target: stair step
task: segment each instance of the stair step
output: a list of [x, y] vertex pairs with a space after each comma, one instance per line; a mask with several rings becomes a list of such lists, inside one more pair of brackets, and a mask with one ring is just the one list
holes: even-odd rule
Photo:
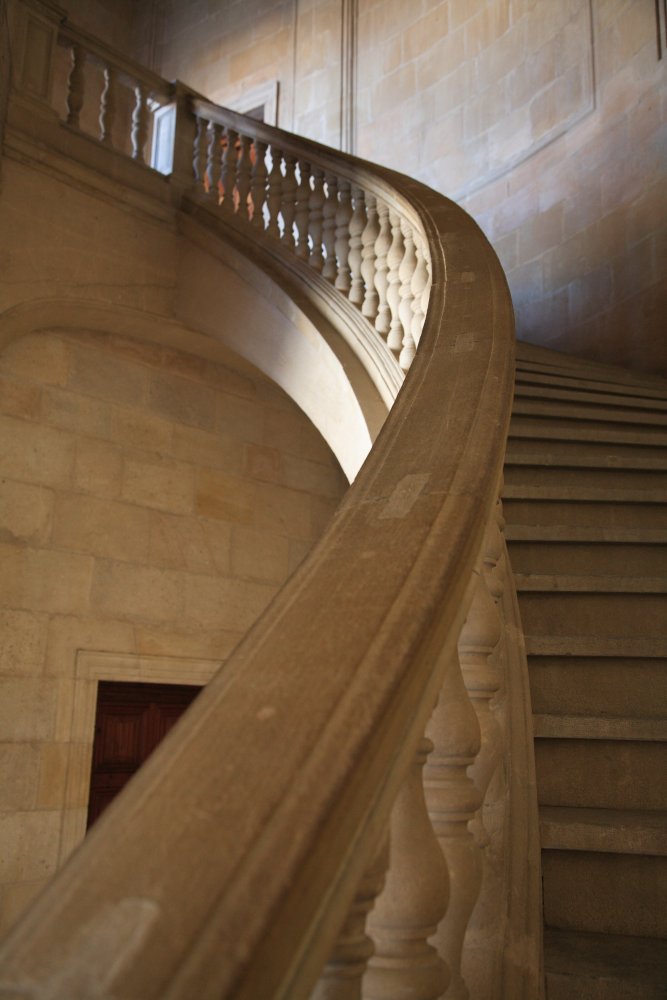
[[577, 592], [596, 593], [667, 593], [667, 577], [663, 576], [652, 577], [603, 575], [548, 575], [524, 574], [515, 572], [514, 576], [517, 592], [548, 592], [571, 593]]
[[606, 638], [598, 637], [563, 635], [558, 636], [525, 634], [526, 653], [535, 656], [609, 657], [638, 658], [667, 658], [667, 640], [659, 638], [634, 637], [636, 638], [618, 637]]
[[667, 672], [661, 659], [617, 658], [562, 656], [558, 657], [530, 656], [528, 662], [533, 712], [538, 715], [579, 715], [664, 719], [667, 702]]
[[586, 491], [572, 491], [574, 495], [566, 499], [549, 497], [546, 489], [536, 497], [511, 497], [503, 490], [504, 512], [508, 524], [549, 528], [553, 530], [562, 527], [618, 532], [629, 529], [640, 530], [646, 539], [649, 531], [664, 531], [667, 527], [667, 504], [643, 503], [626, 496], [622, 499], [602, 500], [592, 495], [582, 496]]
[[630, 445], [643, 448], [650, 447], [667, 448], [667, 431], [645, 427], [632, 427], [600, 421], [584, 423], [575, 419], [520, 416], [513, 415], [510, 422], [509, 439], [526, 438], [543, 440], [550, 443], [557, 441], [571, 441], [620, 445]]
[[533, 467], [536, 485], [540, 484], [543, 471], [555, 468], [561, 469], [583, 469], [633, 470], [663, 475], [667, 468], [667, 451], [663, 448], [641, 448], [629, 445], [553, 440], [538, 440], [528, 437], [509, 438], [507, 446], [507, 458], [509, 466], [528, 465]]
[[[661, 508], [667, 504], [667, 489], [633, 489], [623, 488], [613, 489], [582, 486], [566, 483], [559, 487], [555, 484], [541, 485], [530, 485], [526, 483], [506, 483], [503, 489], [503, 500], [573, 501], [584, 503], [622, 503], [651, 504]], [[661, 512], [667, 517], [667, 508]]]
[[641, 854], [667, 856], [667, 811], [638, 811], [542, 806], [539, 812], [542, 849], [572, 850], [592, 852]]
[[611, 525], [588, 524], [584, 525], [570, 524], [554, 524], [511, 522], [508, 518], [504, 531], [507, 542], [518, 542], [607, 544], [627, 544], [647, 546], [652, 545], [667, 545], [667, 529], [659, 528], [631, 527]]
[[658, 939], [633, 936], [603, 935], [546, 929], [544, 939], [544, 958], [548, 1000], [664, 1000], [667, 996], [667, 942]]
[[[667, 574], [667, 548], [663, 546], [636, 545], [619, 543], [587, 543], [552, 541], [524, 541], [510, 540], [509, 545], [511, 563], [514, 570], [515, 579], [533, 575], [533, 568], [540, 569], [540, 575], [565, 575], [597, 576], [602, 580], [618, 576], [655, 577], [663, 580]], [[600, 589], [605, 589], [601, 581]]]
[[642, 740], [559, 738], [540, 737], [534, 740], [538, 798], [540, 806], [552, 806], [623, 810], [663, 810], [667, 801], [667, 751], [664, 744]]
[[569, 373], [621, 380], [625, 383], [645, 385], [664, 389], [664, 383], [661, 377], [621, 368], [613, 364], [587, 359], [523, 341], [517, 341], [516, 355], [517, 359], [517, 367], [524, 365], [532, 365], [544, 370], [561, 370]]
[[634, 410], [627, 408], [604, 406], [600, 403], [593, 405], [555, 400], [543, 395], [538, 399], [528, 399], [519, 392], [515, 392], [512, 414], [541, 417], [546, 419], [557, 418], [598, 422], [605, 420], [615, 424], [640, 424], [644, 427], [665, 427], [667, 423], [667, 414], [658, 410]]
[[597, 378], [588, 372], [578, 377], [571, 373], [554, 369], [548, 373], [542, 366], [521, 362], [516, 369], [516, 381], [520, 384], [553, 386], [570, 390], [590, 393], [620, 395], [637, 399], [661, 401], [665, 399], [665, 389], [659, 384], [625, 382], [621, 379]]
[[548, 592], [524, 591], [521, 596], [521, 617], [525, 633], [530, 636], [547, 636], [585, 639], [593, 634], [598, 639], [615, 641], [657, 639], [667, 644], [667, 598], [664, 594], [567, 592], [553, 591]]
[[652, 741], [667, 742], [667, 718], [634, 718], [614, 716], [603, 716], [552, 714], [534, 714], [533, 719], [534, 734], [536, 738], [566, 739]]
[[649, 937], [667, 937], [667, 908], [663, 905], [667, 895], [667, 858], [658, 856], [560, 850], [549, 849], [542, 852], [542, 861], [545, 923], [549, 926], [564, 929], [613, 934], [632, 934]]
[[660, 399], [647, 399], [637, 396], [626, 396], [621, 393], [607, 393], [593, 390], [565, 388], [555, 384], [555, 380], [549, 376], [526, 375], [518, 371], [514, 388], [515, 396], [524, 399], [548, 399], [559, 400], [564, 403], [588, 403], [592, 406], [616, 406], [639, 413], [644, 410], [667, 414], [667, 393]]

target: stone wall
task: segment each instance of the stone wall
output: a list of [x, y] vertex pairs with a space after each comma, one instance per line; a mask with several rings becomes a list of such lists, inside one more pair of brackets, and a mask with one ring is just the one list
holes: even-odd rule
[[357, 52], [354, 100], [358, 154], [412, 174], [460, 201], [483, 226], [506, 268], [516, 305], [518, 336], [560, 349], [650, 371], [667, 372], [663, 318], [667, 310], [665, 286], [665, 176], [667, 160], [667, 58], [658, 59], [656, 6], [648, 0], [429, 0], [409, 4], [395, 0], [301, 0], [177, 3], [162, 4], [155, 68], [167, 76], [177, 76], [217, 101], [243, 108], [243, 95], [279, 81], [278, 118], [281, 125], [335, 146], [340, 144], [345, 101], [341, 67], [353, 59], [353, 47], [343, 45], [345, 10], [356, 9]]
[[248, 365], [229, 367], [169, 348], [100, 332], [54, 332], [21, 336], [0, 355], [0, 557], [3, 569], [0, 585], [0, 732], [0, 927], [5, 929], [81, 839], [85, 831], [96, 687], [99, 678], [203, 684], [229, 653], [321, 533], [347, 484], [325, 442], [286, 395]]

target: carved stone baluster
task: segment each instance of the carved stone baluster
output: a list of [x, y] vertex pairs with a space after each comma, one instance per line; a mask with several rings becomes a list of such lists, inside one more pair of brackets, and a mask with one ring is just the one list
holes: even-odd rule
[[199, 193], [206, 190], [207, 182], [207, 164], [208, 122], [203, 118], [198, 116], [196, 119], [196, 132], [193, 147], [193, 159], [192, 161], [193, 173], [196, 180]]
[[244, 222], [248, 222], [249, 212], [249, 195], [251, 187], [251, 158], [250, 151], [252, 139], [246, 135], [240, 136], [240, 155], [238, 165], [237, 179], [238, 199], [238, 206], [237, 210], [241, 218]]
[[380, 231], [377, 212], [377, 205], [375, 196], [367, 192], [366, 197], [366, 208], [367, 220], [362, 235], [362, 256], [361, 271], [365, 285], [365, 292], [361, 312], [372, 324], [376, 320], [378, 309], [378, 297], [374, 282], [375, 276], [376, 254], [375, 245]]
[[254, 227], [263, 230], [265, 226], [264, 211], [264, 205], [267, 194], [267, 175], [266, 160], [267, 144], [255, 139], [254, 144], [254, 159], [251, 185], [252, 215], [251, 222]]
[[308, 230], [309, 224], [311, 188], [310, 183], [311, 169], [309, 163], [299, 160], [299, 182], [296, 193], [296, 201], [295, 222], [297, 233], [297, 239], [296, 256], [300, 259], [306, 261], [309, 256]]
[[326, 174], [327, 195], [323, 210], [323, 242], [325, 254], [325, 258], [322, 275], [333, 284], [336, 280], [337, 270], [335, 248], [336, 215], [338, 204], [338, 188], [337, 179], [334, 175]]
[[320, 168], [315, 167], [313, 171], [313, 188], [309, 203], [309, 227], [312, 246], [309, 258], [310, 266], [318, 272], [322, 272], [324, 263], [323, 250], [323, 213], [325, 202], [323, 179], [324, 175]]
[[363, 190], [355, 185], [353, 193], [354, 210], [350, 222], [349, 262], [351, 277], [351, 284], [349, 296], [351, 302], [360, 307], [364, 300], [364, 283], [362, 275], [362, 236], [366, 223], [365, 195]]
[[388, 264], [387, 259], [391, 243], [391, 228], [389, 218], [389, 208], [381, 201], [377, 202], [379, 230], [375, 245], [375, 254], [376, 258], [374, 283], [378, 294], [378, 309], [375, 322], [375, 328], [382, 337], [386, 338], [390, 330], [391, 316], [387, 295], [388, 289]]
[[237, 176], [237, 150], [238, 132], [228, 129], [226, 133], [226, 144], [222, 152], [221, 173], [222, 197], [221, 208], [227, 215], [234, 214], [235, 208], [234, 192]]
[[[500, 690], [501, 676], [498, 664], [493, 654], [501, 638], [502, 625], [498, 609], [489, 590], [486, 573], [475, 570], [476, 578], [471, 607], [459, 643], [459, 648], [464, 682], [477, 714], [481, 732], [481, 750], [470, 772], [483, 803], [489, 784], [500, 755], [502, 740], [502, 733], [489, 703]], [[480, 807], [471, 828], [479, 845], [485, 847], [489, 841]], [[482, 558], [486, 558], [487, 544], [486, 539]]]
[[389, 858], [389, 841], [386, 837], [383, 846], [373, 859], [361, 881], [347, 916], [339, 933], [332, 955], [311, 995], [310, 1000], [361, 1000], [361, 985], [368, 961], [374, 952], [373, 942], [366, 932], [367, 917], [382, 887]]
[[458, 654], [455, 652], [444, 679], [438, 703], [427, 727], [427, 734], [434, 744], [434, 749], [426, 764], [424, 775], [425, 796], [429, 815], [447, 863], [450, 880], [450, 898], [444, 918], [432, 939], [439, 953], [450, 969], [451, 981], [446, 996], [448, 1000], [466, 1000], [468, 992], [461, 974], [461, 962], [464, 937], [480, 889], [482, 877], [482, 853], [467, 825], [481, 805], [480, 793], [467, 773], [468, 766], [473, 763], [480, 749], [480, 731], [476, 714], [464, 686]]
[[144, 150], [148, 133], [148, 112], [147, 101], [148, 97], [147, 90], [144, 84], [138, 82], [134, 87], [135, 99], [135, 105], [132, 116], [132, 129], [131, 133], [132, 149], [132, 158], [141, 162], [145, 162]]
[[297, 184], [295, 172], [296, 162], [296, 157], [292, 155], [285, 155], [284, 159], [285, 165], [285, 172], [282, 185], [281, 200], [281, 213], [284, 223], [282, 242], [288, 248], [294, 251], [296, 244], [294, 233], [294, 221], [296, 206], [296, 200]]
[[388, 275], [387, 299], [391, 315], [391, 321], [386, 345], [393, 351], [398, 353], [401, 349], [403, 341], [403, 329], [400, 316], [400, 269], [404, 254], [404, 244], [400, 218], [396, 212], [390, 209], [389, 218], [391, 227], [392, 241], [387, 255]]
[[117, 77], [116, 70], [108, 64], [104, 70], [104, 86], [101, 94], [99, 123], [100, 129], [100, 141], [109, 146], [113, 146], [113, 128], [116, 112], [116, 81]]
[[279, 220], [282, 198], [283, 175], [281, 170], [282, 152], [272, 145], [271, 150], [272, 167], [268, 177], [268, 190], [267, 203], [269, 214], [269, 220], [266, 233], [279, 239], [281, 235]]
[[337, 266], [337, 273], [335, 281], [335, 287], [345, 294], [349, 293], [351, 283], [349, 261], [350, 222], [352, 215], [352, 208], [350, 194], [350, 182], [344, 179], [340, 179], [338, 184], [339, 198], [335, 219], [336, 224], [335, 235], [335, 247]]
[[369, 917], [369, 929], [377, 950], [370, 962], [363, 984], [364, 1000], [436, 1000], [442, 996], [447, 986], [449, 974], [446, 964], [427, 940], [433, 935], [445, 911], [448, 894], [448, 878], [446, 865], [426, 810], [422, 780], [422, 767], [433, 745], [429, 739], [422, 739], [408, 774], [395, 802], [390, 823], [390, 844], [391, 858], [384, 889]]
[[399, 364], [404, 371], [408, 370], [414, 358], [416, 346], [412, 336], [413, 305], [412, 281], [417, 265], [417, 261], [412, 228], [407, 221], [403, 219], [401, 229], [404, 239], [404, 254], [399, 268], [400, 294], [399, 313], [403, 331], [402, 349], [399, 358]]
[[218, 123], [210, 122], [208, 126], [208, 142], [206, 176], [207, 186], [207, 193], [212, 203], [217, 206], [220, 200], [220, 194], [219, 187], [221, 168], [221, 140], [222, 128]]
[[73, 44], [71, 48], [71, 68], [68, 80], [67, 105], [67, 124], [74, 127], [78, 128], [80, 114], [84, 101], [85, 86], [84, 69], [86, 57], [85, 50], [79, 45]]
[[425, 316], [424, 305], [424, 294], [428, 284], [428, 273], [423, 245], [420, 239], [415, 239], [417, 265], [413, 275], [411, 287], [413, 300], [412, 305], [413, 313], [411, 329], [415, 347], [419, 344]]

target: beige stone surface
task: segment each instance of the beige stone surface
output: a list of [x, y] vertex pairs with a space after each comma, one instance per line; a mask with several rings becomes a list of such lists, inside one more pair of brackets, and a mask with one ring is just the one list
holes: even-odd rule
[[[311, 502], [327, 502], [329, 512], [346, 487], [344, 477], [319, 434], [312, 432], [303, 413], [279, 390], [246, 365], [243, 372], [158, 343], [80, 329], [24, 336], [0, 354], [3, 392], [0, 397], [0, 603], [0, 922], [6, 928], [85, 834], [97, 679], [126, 679], [160, 683], [206, 683], [293, 570], [295, 545], [302, 559], [325, 522], [312, 517]], [[99, 661], [81, 659], [81, 650], [96, 650]]]

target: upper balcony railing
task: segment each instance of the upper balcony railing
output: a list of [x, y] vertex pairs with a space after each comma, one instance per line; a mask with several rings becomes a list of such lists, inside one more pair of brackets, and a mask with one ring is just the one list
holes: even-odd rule
[[[320, 1000], [493, 997], [531, 1000], [540, 995], [539, 875], [525, 665], [498, 500], [513, 378], [513, 314], [504, 275], [486, 239], [463, 210], [417, 182], [218, 107], [178, 85], [170, 85], [70, 25], [52, 3], [12, 0], [14, 83], [7, 127], [24, 154], [34, 140], [198, 217], [239, 250], [272, 259], [337, 318], [389, 404], [411, 370], [371, 453], [322, 540], [156, 753], [96, 825], [82, 846], [6, 941], [0, 955], [0, 998], [200, 1000], [316, 997]], [[55, 114], [53, 93], [60, 45], [71, 61]], [[99, 86], [87, 86], [86, 65]]]

